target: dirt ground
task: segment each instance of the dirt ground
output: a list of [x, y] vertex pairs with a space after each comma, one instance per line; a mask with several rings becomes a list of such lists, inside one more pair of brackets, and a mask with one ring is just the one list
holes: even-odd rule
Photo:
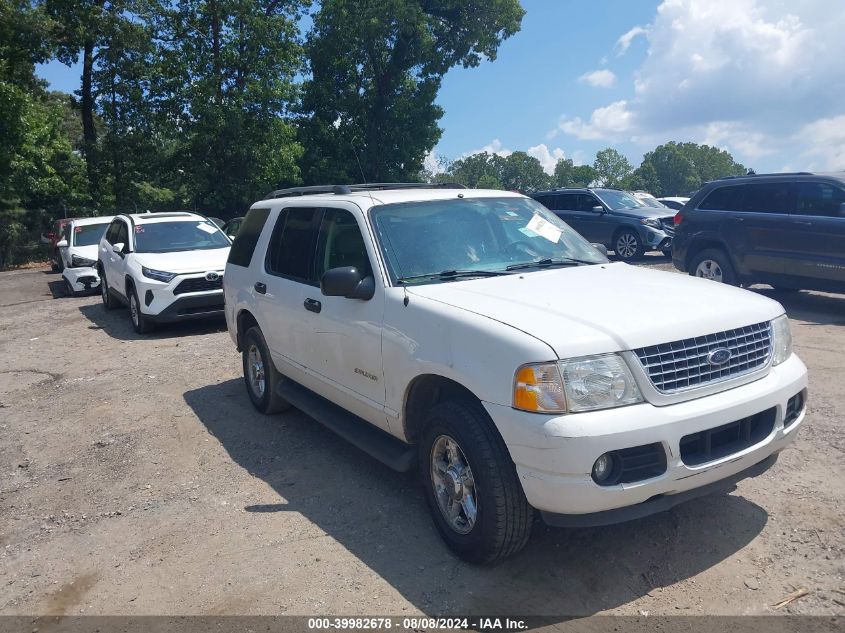
[[[222, 323], [183, 324], [141, 338], [132, 332], [126, 310], [105, 313], [98, 297], [64, 298], [59, 275], [36, 269], [0, 273], [0, 614], [172, 614], [429, 615], [514, 613], [560, 617], [593, 614], [845, 614], [845, 433], [845, 296], [805, 292], [788, 296], [756, 289], [781, 301], [791, 316], [796, 350], [810, 368], [810, 413], [797, 441], [763, 477], [742, 482], [732, 495], [709, 497], [630, 524], [590, 529], [550, 529], [540, 525], [525, 552], [493, 568], [470, 566], [454, 558], [437, 537], [415, 479], [390, 471], [298, 412], [263, 418], [252, 409], [241, 380], [241, 361]], [[800, 587], [810, 593], [777, 611], [771, 605]], [[666, 260], [652, 255], [643, 265], [671, 269]]]

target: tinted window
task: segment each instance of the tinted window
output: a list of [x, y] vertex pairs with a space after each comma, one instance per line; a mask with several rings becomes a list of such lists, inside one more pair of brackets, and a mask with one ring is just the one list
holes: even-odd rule
[[105, 224], [90, 224], [74, 227], [74, 245], [79, 246], [88, 246], [97, 244], [104, 232]]
[[325, 271], [338, 267], [355, 266], [363, 276], [371, 275], [372, 271], [362, 234], [354, 217], [350, 211], [336, 209], [326, 209], [320, 228], [317, 245], [315, 265], [315, 278], [320, 279]]
[[737, 211], [741, 209], [742, 193], [742, 186], [735, 185], [729, 186], [719, 187], [713, 190], [697, 208], [706, 210]]
[[117, 227], [115, 237], [114, 244], [121, 243], [124, 245], [123, 252], [127, 252], [129, 248], [129, 240], [127, 224], [121, 221], [117, 223]]
[[557, 196], [552, 208], [555, 210], [569, 210], [571, 211], [578, 210], [578, 200], [579, 196], [576, 194], [563, 194]]
[[244, 267], [249, 267], [258, 241], [270, 212], [270, 209], [253, 209], [248, 212], [232, 245], [228, 259], [228, 263]]
[[804, 215], [836, 217], [842, 217], [840, 207], [845, 201], [845, 193], [843, 189], [827, 183], [815, 182], [802, 182], [797, 184], [797, 194], [796, 213]]
[[231, 243], [215, 223], [204, 220], [191, 220], [187, 221], [172, 221], [143, 223], [135, 226], [135, 237], [136, 251], [154, 253], [176, 252], [190, 250], [209, 250], [229, 247]]
[[553, 200], [553, 196], [545, 195], [537, 195], [533, 198], [548, 208], [552, 210]]
[[312, 208], [290, 208], [282, 210], [279, 216], [268, 250], [266, 263], [268, 271], [272, 273], [304, 281], [311, 280], [310, 272], [316, 236], [315, 218], [321, 210]]
[[788, 213], [790, 209], [790, 184], [785, 183], [771, 183], [749, 184], [744, 187], [742, 210], [746, 212], [773, 213]]
[[119, 226], [122, 223], [118, 220], [116, 220], [111, 223], [106, 232], [105, 237], [107, 242], [111, 244], [116, 243], [116, 238]]
[[578, 210], [592, 212], [592, 209], [597, 206], [601, 206], [601, 202], [596, 198], [589, 194], [581, 194], [577, 197], [579, 198], [578, 206]]

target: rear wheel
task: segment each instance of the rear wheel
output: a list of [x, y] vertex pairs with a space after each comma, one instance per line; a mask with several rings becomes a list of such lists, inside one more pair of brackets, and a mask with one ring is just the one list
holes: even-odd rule
[[689, 274], [693, 276], [731, 285], [738, 285], [736, 275], [732, 265], [728, 257], [723, 251], [716, 249], [705, 249], [696, 255], [691, 262], [689, 269]]
[[145, 334], [151, 332], [154, 328], [154, 323], [145, 315], [141, 311], [137, 293], [134, 287], [129, 287], [129, 310], [131, 322], [136, 333], [141, 334]]
[[642, 257], [644, 250], [639, 235], [634, 231], [627, 229], [617, 234], [614, 243], [614, 250], [618, 258], [624, 261], [631, 261], [636, 260]]
[[277, 370], [274, 365], [262, 333], [259, 327], [255, 326], [247, 330], [243, 338], [242, 356], [244, 380], [249, 397], [256, 409], [265, 414], [277, 413], [291, 408], [290, 404], [276, 393], [276, 387], [284, 378]]
[[420, 473], [426, 497], [436, 528], [447, 545], [462, 559], [476, 563], [492, 563], [520, 551], [528, 541], [533, 519], [533, 510], [527, 501], [505, 445], [485, 411], [476, 403], [469, 400], [456, 400], [438, 404], [430, 411], [419, 447]]

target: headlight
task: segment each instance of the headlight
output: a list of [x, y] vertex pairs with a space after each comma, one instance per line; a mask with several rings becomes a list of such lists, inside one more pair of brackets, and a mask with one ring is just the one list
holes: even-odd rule
[[655, 218], [645, 218], [640, 220], [640, 223], [646, 226], [657, 229], [661, 229], [662, 228], [661, 224], [659, 220]]
[[785, 314], [771, 321], [773, 340], [772, 342], [773, 348], [772, 360], [773, 366], [781, 363], [787, 360], [792, 354], [792, 336], [788, 318]]
[[624, 360], [617, 353], [601, 356], [585, 357], [552, 363], [524, 366], [516, 372], [514, 387], [514, 407], [522, 410], [545, 413], [580, 412], [611, 408], [642, 402], [643, 398]]
[[92, 267], [96, 265], [95, 261], [90, 259], [81, 257], [77, 255], [72, 255], [71, 260], [71, 267]]
[[175, 273], [168, 272], [151, 269], [142, 266], [142, 274], [148, 278], [166, 283], [170, 282], [177, 274]]

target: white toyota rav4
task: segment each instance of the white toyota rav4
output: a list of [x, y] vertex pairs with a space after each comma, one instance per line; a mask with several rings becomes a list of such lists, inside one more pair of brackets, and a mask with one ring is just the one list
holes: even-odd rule
[[242, 355], [246, 388], [254, 405], [266, 414], [294, 405], [396, 470], [409, 470], [417, 465], [436, 526], [447, 544], [467, 561], [491, 561], [516, 552], [527, 542], [535, 509], [552, 526], [593, 526], [642, 517], [707, 493], [730, 490], [736, 481], [765, 472], [795, 435], [805, 416], [807, 369], [793, 352], [789, 324], [781, 305], [758, 294], [704, 280], [614, 263], [534, 200], [507, 192], [393, 185], [302, 188], [276, 192], [251, 208], [233, 245], [225, 273], [225, 312], [229, 331]]
[[98, 266], [103, 304], [106, 309], [113, 309], [120, 303], [128, 303], [132, 325], [137, 333], [147, 333], [158, 323], [221, 316], [223, 309], [222, 277], [231, 242], [217, 225], [202, 216], [186, 212], [117, 215], [100, 240]]
[[62, 239], [55, 245], [62, 263], [62, 274], [68, 294], [74, 296], [97, 289], [99, 285], [99, 276], [97, 270], [97, 254], [99, 242], [106, 229], [113, 217], [74, 218], [65, 227]]

